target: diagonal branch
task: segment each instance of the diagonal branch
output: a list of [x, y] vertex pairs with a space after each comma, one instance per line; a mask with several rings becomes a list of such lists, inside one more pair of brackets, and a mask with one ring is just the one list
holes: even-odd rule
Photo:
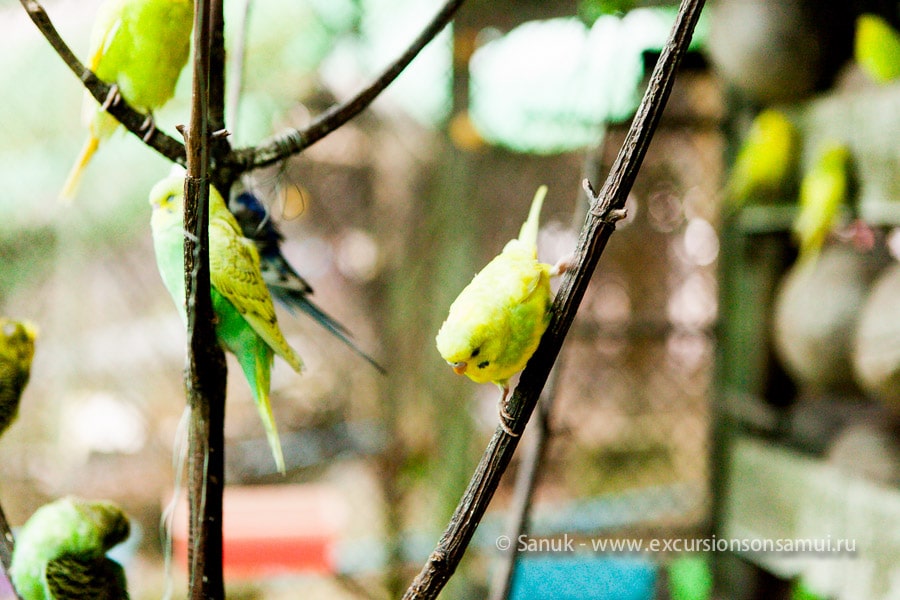
[[[103, 104], [112, 92], [112, 86], [102, 81], [78, 59], [69, 47], [62, 39], [42, 5], [36, 0], [19, 0], [30, 18], [71, 71], [81, 80], [88, 91], [99, 103]], [[147, 116], [128, 105], [124, 98], [108, 107], [107, 111], [132, 133], [141, 139], [149, 146], [174, 162], [184, 165], [186, 160], [184, 144], [155, 128], [149, 135], [146, 126]]]
[[391, 84], [429, 42], [437, 36], [452, 19], [455, 13], [465, 0], [448, 0], [433, 19], [412, 43], [407, 50], [385, 69], [372, 83], [346, 102], [332, 107], [302, 130], [292, 129], [265, 140], [255, 147], [236, 149], [228, 160], [237, 172], [243, 172], [273, 164], [301, 151], [323, 138], [367, 108], [375, 98]]
[[[682, 0], [674, 27], [651, 76], [649, 85], [618, 156], [599, 196], [590, 189], [592, 208], [585, 221], [574, 257], [575, 268], [567, 273], [553, 303], [550, 324], [537, 350], [522, 373], [509, 407], [512, 418], [512, 431], [518, 435], [524, 430], [577, 311], [599, 259], [613, 231], [658, 123], [672, 87], [678, 66], [686, 51], [705, 0]], [[475, 472], [438, 544], [404, 595], [405, 600], [429, 600], [435, 598], [455, 571], [513, 455], [519, 438], [513, 437], [498, 427], [490, 441]]]
[[515, 483], [506, 535], [508, 539], [513, 541], [503, 555], [492, 582], [489, 600], [507, 600], [514, 576], [518, 551], [516, 542], [527, 530], [531, 512], [531, 506], [540, 468], [545, 456], [551, 435], [550, 419], [559, 377], [559, 366], [555, 371], [551, 371], [551, 375], [539, 400], [533, 419], [534, 436], [522, 457]]

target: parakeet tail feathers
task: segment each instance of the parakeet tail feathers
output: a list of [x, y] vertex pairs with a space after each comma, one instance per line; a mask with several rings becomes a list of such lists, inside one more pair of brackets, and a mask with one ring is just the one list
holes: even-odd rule
[[256, 387], [254, 391], [257, 407], [277, 469], [281, 474], [285, 474], [285, 465], [282, 450], [269, 395], [269, 369], [266, 369], [263, 361], [257, 361], [256, 374]]
[[77, 193], [83, 171], [88, 163], [91, 159], [99, 146], [100, 139], [91, 133], [83, 146], [77, 159], [67, 177], [60, 194], [60, 200], [67, 202], [71, 202]]
[[270, 290], [275, 298], [293, 313], [297, 307], [305, 312], [329, 332], [340, 340], [382, 374], [386, 374], [386, 369], [356, 345], [351, 339], [349, 330], [325, 312], [308, 298], [306, 294], [294, 289], [273, 286]]
[[536, 249], [537, 245], [537, 239], [539, 226], [540, 214], [543, 202], [547, 192], [547, 185], [542, 185], [537, 190], [532, 203], [527, 219], [522, 226], [518, 238], [522, 242]]

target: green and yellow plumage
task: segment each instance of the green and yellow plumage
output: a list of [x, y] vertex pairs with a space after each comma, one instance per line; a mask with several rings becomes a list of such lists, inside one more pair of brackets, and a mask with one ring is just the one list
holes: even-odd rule
[[552, 266], [537, 261], [537, 237], [540, 211], [547, 190], [543, 185], [535, 195], [528, 218], [521, 228], [519, 237], [508, 242], [501, 253], [486, 265], [463, 290], [452, 304], [448, 316], [437, 334], [436, 343], [439, 353], [456, 371], [479, 383], [494, 382], [505, 391], [512, 376], [523, 369], [535, 350], [549, 322], [549, 309], [552, 299], [550, 284]]
[[793, 233], [799, 245], [799, 258], [803, 261], [817, 257], [840, 212], [841, 206], [846, 202], [850, 189], [850, 151], [844, 144], [832, 142], [822, 148], [814, 164], [804, 175], [800, 187], [799, 210], [793, 225]]
[[755, 117], [737, 154], [729, 176], [728, 185], [728, 201], [730, 210], [737, 209], [748, 203], [759, 204], [786, 200], [789, 184], [793, 181], [799, 155], [799, 136], [795, 127], [785, 114], [775, 109], [768, 109], [761, 112]]
[[[285, 339], [278, 325], [272, 300], [260, 271], [260, 259], [254, 243], [242, 236], [239, 225], [227, 208], [221, 195], [211, 186], [209, 198], [209, 253], [212, 303], [217, 318], [216, 333], [222, 346], [235, 355], [250, 386], [278, 469], [284, 473], [284, 461], [269, 398], [271, 366], [276, 353], [298, 372], [302, 370], [302, 361]], [[183, 214], [183, 177], [174, 175], [157, 183], [150, 192], [150, 201], [153, 208], [151, 223], [158, 266], [164, 282], [185, 320], [184, 300], [185, 296], [183, 247], [184, 239]]]
[[[188, 59], [193, 19], [193, 0], [107, 0], [98, 13], [92, 33], [88, 66], [103, 82], [117, 85], [119, 94], [134, 108], [148, 114], [161, 107], [173, 97], [178, 78]], [[70, 199], [76, 195], [82, 172], [102, 141], [110, 136], [119, 125], [118, 121], [99, 106], [93, 97], [86, 93], [84, 103], [84, 116], [89, 128], [89, 136], [65, 182], [60, 197]]]
[[873, 80], [879, 83], [887, 83], [900, 78], [900, 33], [885, 20], [876, 14], [863, 14], [857, 18], [854, 45], [854, 56], [857, 63], [864, 72]]
[[5, 318], [0, 318], [0, 435], [6, 430], [17, 416], [22, 393], [29, 379], [31, 365], [34, 353], [34, 342], [37, 334], [35, 326], [27, 322], [20, 322]]
[[21, 529], [17, 537], [10, 572], [12, 582], [24, 600], [120, 600], [129, 598], [124, 571], [120, 565], [105, 555], [111, 548], [128, 538], [130, 527], [129, 519], [118, 506], [109, 502], [84, 500], [69, 496], [45, 505], [38, 509]]

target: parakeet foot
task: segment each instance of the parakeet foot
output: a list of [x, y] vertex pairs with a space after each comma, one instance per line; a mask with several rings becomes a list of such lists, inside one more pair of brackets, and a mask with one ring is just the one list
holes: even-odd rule
[[142, 137], [142, 141], [148, 142], [151, 137], [156, 130], [155, 123], [152, 113], [149, 113], [141, 125], [140, 130], [142, 131], [147, 130]]
[[570, 254], [562, 258], [550, 269], [549, 276], [552, 278], [562, 275], [573, 267], [575, 263], [575, 257], [574, 253], [570, 253]]
[[507, 401], [509, 394], [509, 387], [504, 387], [498, 405], [499, 421], [500, 427], [511, 437], [519, 437], [519, 435], [512, 430], [513, 418], [509, 413], [507, 409]]
[[609, 223], [614, 225], [617, 222], [626, 218], [627, 216], [627, 209], [623, 208], [618, 209], [614, 209], [610, 210], [605, 220]]
[[110, 107], [118, 104], [121, 100], [121, 95], [117, 84], [113, 83], [110, 87], [109, 91], [106, 98], [100, 107], [102, 111], [107, 111]]

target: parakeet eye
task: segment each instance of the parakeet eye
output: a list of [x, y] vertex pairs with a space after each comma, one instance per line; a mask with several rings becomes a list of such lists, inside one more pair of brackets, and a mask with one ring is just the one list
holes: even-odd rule
[[474, 349], [471, 354], [471, 358], [473, 358], [477, 357], [480, 353], [480, 347]]
[[176, 196], [173, 194], [169, 194], [165, 199], [164, 203], [166, 204], [170, 203], [174, 200]]

